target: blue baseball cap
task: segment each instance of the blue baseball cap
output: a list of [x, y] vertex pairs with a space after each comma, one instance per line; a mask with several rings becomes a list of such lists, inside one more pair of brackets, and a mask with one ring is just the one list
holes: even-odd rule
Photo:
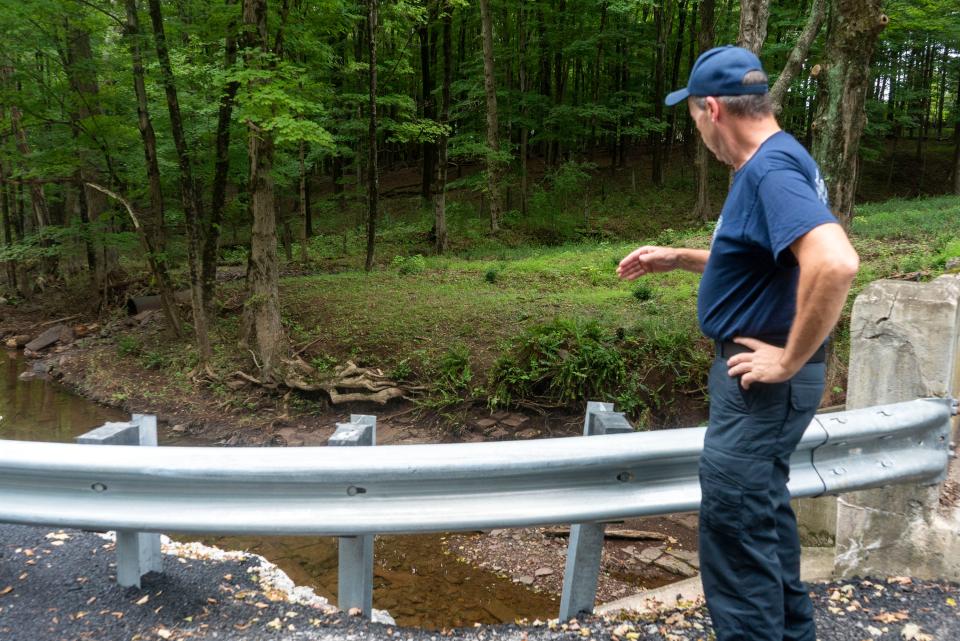
[[668, 94], [664, 103], [669, 106], [675, 105], [691, 96], [699, 97], [712, 96], [726, 96], [750, 94], [763, 94], [768, 92], [768, 83], [744, 85], [743, 78], [749, 71], [763, 71], [762, 64], [755, 54], [744, 48], [729, 45], [711, 49], [701, 54], [694, 64], [686, 87]]

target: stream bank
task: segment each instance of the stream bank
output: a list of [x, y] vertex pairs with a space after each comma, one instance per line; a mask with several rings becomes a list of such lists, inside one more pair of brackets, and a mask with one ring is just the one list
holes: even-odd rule
[[[98, 326], [93, 322], [84, 323], [85, 335], [50, 345], [32, 359], [7, 351], [6, 398], [43, 397], [87, 418], [52, 430], [34, 419], [52, 410], [26, 406], [22, 426], [0, 422], [0, 438], [66, 441], [108, 420], [126, 420], [129, 412], [158, 414], [162, 445], [270, 446], [275, 447], [321, 446], [350, 413], [378, 414], [378, 445], [540, 438], [581, 434], [583, 415], [560, 412], [541, 414], [467, 408], [453, 418], [406, 403], [394, 403], [384, 409], [366, 404], [318, 411], [254, 390], [256, 407], [242, 413], [224, 402], [234, 390], [219, 390], [213, 385], [182, 384], [117, 353], [122, 338], [131, 331], [153, 334], [163, 331], [155, 316], [141, 320], [118, 319]], [[567, 539], [544, 527], [508, 531], [377, 537], [374, 606], [388, 611], [402, 624], [432, 628], [550, 618], [558, 611]], [[696, 517], [680, 516], [658, 519], [639, 519], [615, 527], [642, 532], [632, 539], [608, 539], [597, 597], [601, 602], [616, 599], [641, 589], [659, 586], [695, 574]], [[259, 554], [278, 564], [297, 584], [309, 586], [334, 602], [336, 595], [336, 539], [316, 537], [255, 538], [221, 537], [203, 541], [225, 549], [243, 549]]]

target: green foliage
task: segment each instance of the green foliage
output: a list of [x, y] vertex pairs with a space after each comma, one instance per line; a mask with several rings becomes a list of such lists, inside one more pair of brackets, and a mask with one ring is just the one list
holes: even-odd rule
[[465, 345], [459, 344], [451, 347], [438, 360], [436, 369], [437, 381], [437, 386], [452, 391], [461, 391], [466, 390], [473, 379], [473, 375], [470, 364], [470, 351]]
[[418, 254], [411, 256], [395, 256], [390, 264], [397, 270], [399, 274], [404, 275], [418, 274], [423, 272], [426, 268], [426, 261], [422, 255]]
[[516, 213], [507, 218], [508, 223], [541, 241], [550, 244], [557, 244], [573, 240], [584, 223], [583, 215], [588, 201], [587, 186], [591, 179], [590, 172], [596, 167], [588, 163], [566, 162], [554, 170], [547, 173], [542, 184], [537, 185], [531, 195], [527, 216], [522, 218]]
[[123, 334], [117, 339], [116, 346], [118, 354], [122, 356], [134, 356], [140, 354], [142, 350], [142, 345], [140, 339], [136, 336], [127, 334]]
[[491, 268], [485, 272], [484, 276], [485, 282], [492, 284], [496, 282], [499, 273], [497, 269]]
[[654, 295], [654, 290], [646, 281], [640, 281], [634, 288], [632, 294], [639, 302], [644, 302], [652, 299]]
[[535, 399], [562, 404], [581, 402], [588, 399], [610, 400], [625, 377], [626, 371], [624, 359], [614, 343], [614, 338], [606, 334], [597, 322], [558, 319], [550, 323], [532, 326], [510, 342], [509, 347], [493, 366], [489, 381], [489, 401], [491, 406], [506, 405], [517, 400]]

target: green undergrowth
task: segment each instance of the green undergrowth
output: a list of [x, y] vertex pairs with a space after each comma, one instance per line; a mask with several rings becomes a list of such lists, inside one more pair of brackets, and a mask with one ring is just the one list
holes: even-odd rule
[[[532, 246], [485, 237], [473, 245], [444, 256], [433, 256], [421, 246], [424, 227], [400, 222], [383, 233], [393, 241], [385, 247], [399, 252], [383, 257], [371, 273], [331, 258], [328, 271], [281, 279], [282, 320], [293, 349], [309, 345], [302, 356], [323, 375], [350, 360], [359, 365], [377, 367], [396, 380], [426, 387], [418, 402], [439, 410], [467, 402], [495, 407], [582, 407], [586, 400], [610, 401], [641, 425], [679, 425], [705, 407], [705, 377], [712, 357], [711, 344], [699, 334], [696, 318], [697, 275], [681, 272], [651, 275], [634, 282], [619, 281], [614, 272], [618, 261], [637, 245], [649, 243], [708, 248], [712, 229], [665, 230], [633, 242], [597, 240], [551, 246]], [[927, 280], [944, 272], [960, 254], [960, 197], [942, 197], [919, 200], [892, 201], [858, 207], [851, 236], [863, 262], [850, 299], [873, 279], [895, 277]], [[216, 327], [217, 371], [250, 370], [249, 355], [234, 349], [239, 323], [236, 314], [220, 314]], [[842, 402], [848, 346], [849, 303], [837, 330], [828, 403]], [[183, 358], [164, 357], [166, 347], [120, 342], [117, 351], [152, 369], [183, 366]], [[242, 295], [242, 282], [224, 285], [223, 297], [237, 301]], [[215, 390], [229, 400], [232, 392], [222, 386]], [[404, 233], [420, 240], [404, 243]], [[351, 262], [360, 256], [348, 248]]]

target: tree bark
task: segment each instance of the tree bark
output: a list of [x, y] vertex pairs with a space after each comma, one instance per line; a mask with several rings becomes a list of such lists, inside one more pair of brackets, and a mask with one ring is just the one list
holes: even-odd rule
[[[954, 145], [955, 143], [953, 182], [954, 194], [960, 196], [960, 113], [953, 113], [955, 123], [954, 130]], [[957, 86], [957, 95], [954, 104], [954, 111], [960, 111], [960, 82], [960, 71], [958, 71]]]
[[155, 47], [162, 75], [175, 146], [178, 159], [181, 194], [187, 231], [188, 260], [191, 288], [191, 303], [194, 325], [194, 333], [198, 351], [198, 373], [208, 369], [212, 354], [207, 315], [202, 292], [200, 254], [202, 243], [201, 233], [202, 207], [192, 173], [192, 167], [183, 127], [177, 91], [168, 52], [161, 9], [160, 0], [149, 0], [149, 11], [154, 34]]
[[[436, 170], [437, 176], [435, 185], [434, 206], [435, 250], [437, 254], [442, 254], [446, 251], [448, 243], [446, 217], [446, 192], [448, 169], [448, 133], [443, 133], [440, 138], [437, 147], [438, 154]], [[440, 11], [443, 33], [443, 74], [441, 100], [439, 117], [441, 125], [448, 128], [451, 97], [452, 67], [452, 8], [449, 0], [442, 0]]]
[[299, 197], [300, 219], [297, 229], [298, 233], [298, 240], [300, 247], [300, 259], [302, 264], [306, 265], [309, 261], [309, 257], [307, 247], [307, 241], [310, 213], [308, 205], [307, 192], [307, 172], [305, 163], [306, 149], [306, 143], [301, 141], [299, 147]]
[[[666, 53], [667, 38], [671, 29], [672, 3], [667, 0], [654, 6], [654, 19], [656, 35], [654, 63], [654, 95], [652, 101], [654, 105], [654, 119], [657, 125], [661, 124], [663, 120]], [[655, 130], [650, 133], [650, 142], [653, 149], [652, 160], [652, 178], [654, 185], [661, 188], [664, 184], [663, 148], [663, 133], [659, 130]]]
[[781, 73], [770, 92], [770, 97], [775, 114], [779, 114], [782, 108], [783, 100], [792, 82], [800, 70], [819, 31], [825, 18], [826, 0], [812, 0], [810, 14], [802, 32]]
[[[937, 140], [942, 139], [942, 134], [944, 118], [944, 109], [946, 96], [947, 74], [947, 69], [949, 58], [949, 48], [945, 45], [943, 48], [939, 74], [939, 90], [937, 106]], [[956, 104], [955, 109], [960, 108], [960, 104]]]
[[[696, 139], [695, 169], [696, 199], [693, 212], [695, 217], [704, 222], [711, 220], [713, 216], [709, 195], [709, 178], [710, 156], [709, 151], [704, 144], [701, 137], [697, 134]], [[699, 8], [700, 13], [701, 25], [698, 36], [698, 47], [701, 54], [713, 46], [715, 30], [715, 0], [702, 0]]]
[[[87, 145], [83, 144], [81, 136], [86, 128], [85, 124], [92, 116], [99, 115], [99, 88], [94, 68], [93, 54], [88, 31], [64, 18], [66, 45], [61, 54], [64, 69], [71, 89], [69, 114], [72, 133], [77, 146], [77, 167], [74, 174], [77, 187], [81, 221], [86, 225], [99, 219], [106, 207], [104, 195], [86, 188], [86, 181], [99, 181], [98, 172]], [[117, 266], [118, 257], [116, 251], [95, 242], [96, 234], [84, 240], [94, 297], [98, 297], [105, 288], [109, 272]]]
[[[423, 117], [429, 119], [436, 119], [436, 111], [433, 98], [433, 80], [430, 68], [430, 49], [431, 43], [430, 16], [432, 12], [428, 12], [427, 24], [420, 25], [418, 30], [420, 45], [420, 53], [422, 88], [422, 109]], [[422, 143], [422, 154], [421, 197], [425, 204], [429, 202], [432, 194], [432, 182], [434, 178], [434, 167], [436, 152], [436, 142], [426, 141]]]
[[[525, 99], [521, 111], [521, 118], [519, 148], [520, 162], [520, 212], [522, 217], [526, 218], [529, 187], [529, 169], [528, 164], [529, 148], [529, 128], [527, 120], [529, 111]], [[527, 31], [524, 6], [518, 8], [518, 22], [519, 58], [518, 62], [519, 84], [521, 95], [526, 96], [529, 89], [525, 55], [527, 47]], [[606, 13], [605, 3], [603, 7], [604, 17]]]
[[[271, 383], [277, 382], [281, 356], [285, 344], [279, 309], [277, 239], [274, 185], [272, 174], [274, 147], [272, 134], [248, 120], [248, 141], [250, 206], [252, 218], [250, 249], [247, 276], [248, 297], [244, 306], [242, 323], [244, 344], [252, 347], [259, 358], [260, 380]], [[244, 43], [250, 52], [247, 64], [256, 69], [261, 63], [256, 52], [265, 53], [270, 52], [267, 30], [267, 0], [243, 0]]]
[[496, 89], [494, 72], [493, 34], [492, 17], [488, 0], [480, 0], [484, 77], [486, 104], [487, 144], [488, 145], [487, 170], [488, 194], [491, 232], [498, 232], [502, 211], [500, 188], [499, 132]]
[[[210, 214], [204, 225], [201, 273], [202, 277], [202, 298], [208, 317], [214, 317], [213, 303], [216, 287], [216, 277], [221, 227], [226, 199], [226, 191], [230, 162], [229, 154], [231, 134], [230, 129], [233, 107], [240, 82], [231, 81], [226, 83], [219, 101], [217, 126], [215, 142], [215, 163]], [[230, 70], [237, 62], [237, 37], [236, 32], [237, 20], [235, 16], [228, 24], [225, 40], [224, 61], [224, 68]], [[235, 6], [238, 0], [225, 0], [228, 6]]]
[[182, 329], [173, 294], [173, 290], [163, 254], [164, 240], [163, 226], [164, 210], [161, 179], [157, 156], [156, 137], [149, 114], [141, 46], [141, 32], [136, 0], [125, 0], [126, 20], [125, 32], [131, 55], [134, 86], [137, 103], [138, 125], [143, 145], [148, 181], [149, 206], [148, 214], [140, 222], [134, 217], [135, 226], [142, 235], [141, 242], [148, 255], [148, 261], [154, 272], [160, 292], [162, 308], [168, 324], [174, 334], [180, 337]]
[[[0, 162], [0, 213], [2, 213], [2, 221], [4, 245], [9, 247], [12, 243], [12, 232], [10, 202], [11, 198], [10, 187], [6, 182], [6, 173], [4, 165]], [[18, 291], [16, 261], [5, 261], [4, 265], [5, 269], [8, 286], [14, 291]], [[0, 108], [0, 120], [4, 115]]]
[[769, 0], [741, 0], [740, 20], [737, 45], [747, 49], [758, 55], [766, 38], [769, 15]]
[[853, 207], [858, 177], [858, 155], [860, 139], [866, 121], [865, 100], [869, 84], [869, 64], [877, 38], [888, 22], [887, 17], [881, 13], [881, 0], [836, 0], [831, 20], [824, 58], [827, 62], [817, 75], [820, 85], [819, 109], [814, 124], [815, 134], [813, 152], [827, 184], [832, 208], [839, 221], [848, 229], [853, 215]]
[[378, 15], [378, 0], [368, 0], [368, 31], [369, 67], [369, 95], [368, 162], [368, 205], [367, 228], [367, 242], [365, 266], [366, 271], [371, 271], [374, 263], [374, 257], [379, 194], [379, 183], [377, 133], [378, 126], [377, 117], [377, 47]]
[[[687, 0], [679, 0], [678, 7], [678, 20], [676, 41], [672, 61], [672, 68], [670, 80], [670, 88], [677, 88], [679, 81], [679, 71], [682, 58], [687, 12]], [[669, 165], [671, 161], [671, 156], [676, 135], [676, 126], [679, 113], [677, 109], [671, 109], [666, 139], [665, 165]]]

